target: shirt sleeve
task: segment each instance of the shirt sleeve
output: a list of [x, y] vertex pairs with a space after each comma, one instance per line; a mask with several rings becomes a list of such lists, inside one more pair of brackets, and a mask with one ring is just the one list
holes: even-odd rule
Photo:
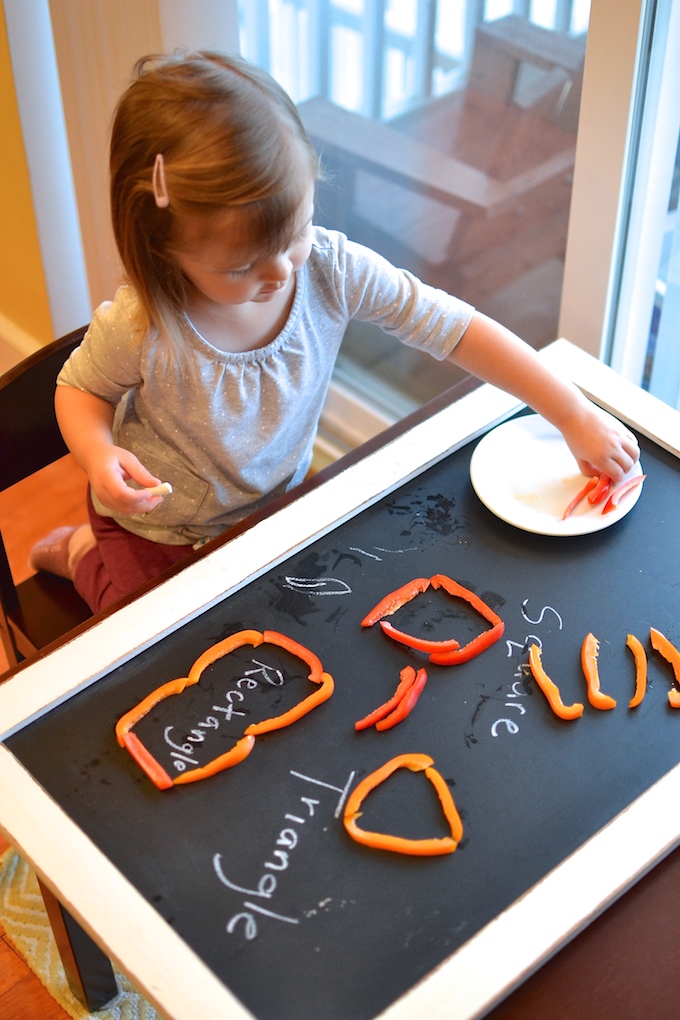
[[474, 313], [474, 307], [440, 289], [425, 284], [407, 270], [397, 268], [377, 253], [345, 238], [343, 234], [336, 234], [335, 286], [339, 301], [344, 302], [348, 317], [375, 323], [407, 345], [423, 350], [439, 360], [447, 358], [462, 337]]
[[105, 302], [96, 309], [91, 324], [80, 345], [74, 350], [57, 377], [57, 385], [70, 386], [90, 393], [115, 405], [126, 392], [141, 383], [141, 349], [144, 341], [139, 334], [138, 302], [132, 288], [125, 286], [118, 290], [113, 301]]

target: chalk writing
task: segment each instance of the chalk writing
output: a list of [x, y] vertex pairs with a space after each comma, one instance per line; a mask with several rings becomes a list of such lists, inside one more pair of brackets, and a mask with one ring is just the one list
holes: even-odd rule
[[524, 618], [533, 625], [538, 625], [542, 623], [546, 612], [552, 612], [558, 620], [559, 629], [562, 629], [563, 625], [563, 621], [561, 615], [551, 606], [547, 605], [542, 608], [540, 613], [538, 619], [531, 619], [526, 612], [525, 608], [529, 600], [526, 598], [522, 604], [521, 611]]
[[286, 575], [284, 587], [298, 592], [315, 596], [326, 596], [351, 594], [352, 588], [344, 581], [335, 577], [315, 578], [296, 577]]
[[165, 743], [171, 748], [170, 755], [174, 769], [179, 772], [184, 772], [188, 765], [197, 767], [196, 747], [205, 741], [206, 731], [213, 729], [218, 730], [221, 722], [229, 722], [235, 717], [246, 717], [249, 713], [243, 710], [245, 699], [244, 691], [256, 690], [263, 682], [272, 686], [282, 686], [286, 680], [282, 670], [258, 659], [252, 658], [253, 668], [243, 670], [243, 675], [234, 681], [234, 688], [227, 691], [224, 696], [225, 704], [212, 704], [212, 711], [216, 715], [209, 715], [178, 742], [174, 738], [175, 727], [171, 725], [165, 727], [163, 735]]
[[369, 552], [359, 547], [350, 547], [350, 551], [360, 553], [381, 563], [383, 558], [375, 554]]
[[[263, 917], [271, 920], [294, 925], [299, 924], [299, 919], [263, 906], [261, 900], [272, 901], [278, 889], [279, 880], [274, 872], [282, 874], [287, 871], [291, 863], [291, 854], [298, 847], [300, 839], [300, 829], [317, 816], [317, 809], [322, 801], [310, 796], [300, 796], [296, 803], [295, 813], [287, 811], [283, 817], [285, 823], [279, 832], [268, 859], [262, 865], [263, 873], [258, 881], [250, 886], [237, 883], [225, 873], [220, 852], [213, 855], [213, 867], [218, 880], [230, 890], [248, 898], [243, 901], [241, 910], [230, 918], [226, 925], [226, 932], [231, 935], [241, 931], [248, 942], [258, 936], [258, 920]], [[339, 787], [292, 770], [289, 771], [292, 776], [310, 784], [339, 793], [340, 799], [335, 811], [335, 818], [339, 815], [356, 773], [352, 772], [344, 787]]]
[[519, 730], [519, 726], [514, 721], [507, 718], [501, 718], [494, 722], [491, 728], [491, 732], [494, 737], [498, 737], [498, 728], [500, 725], [504, 725], [510, 734], [516, 734]]
[[[237, 686], [241, 686], [248, 678], [252, 678], [256, 674], [261, 673], [264, 680], [271, 685], [279, 686], [284, 683], [284, 674], [280, 669], [272, 667], [256, 659], [252, 659], [257, 668], [249, 670], [244, 670], [244, 677], [237, 681]], [[248, 686], [252, 685], [253, 681], [250, 679]], [[255, 686], [257, 685], [257, 681], [255, 681]]]
[[508, 650], [507, 657], [511, 657], [513, 654], [513, 648], [517, 648], [521, 652], [526, 652], [532, 643], [537, 643], [542, 649], [542, 643], [541, 638], [533, 634], [528, 634], [522, 643], [515, 641], [506, 639], [506, 646]]
[[[378, 551], [392, 555], [403, 554], [407, 552], [417, 551], [417, 547], [409, 547], [405, 549], [389, 549], [382, 547], [374, 546], [372, 547]], [[360, 553], [378, 561], [381, 562], [384, 558], [359, 547], [350, 547], [350, 551]]]

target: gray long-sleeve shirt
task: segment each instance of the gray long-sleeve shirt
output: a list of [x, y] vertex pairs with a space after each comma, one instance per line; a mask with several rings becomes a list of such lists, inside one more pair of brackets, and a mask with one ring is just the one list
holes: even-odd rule
[[444, 360], [462, 337], [473, 313], [471, 306], [421, 282], [368, 249], [347, 240], [344, 235], [316, 227], [310, 259], [297, 273], [294, 302], [284, 329], [268, 346], [239, 354], [219, 351], [196, 332], [187, 319], [183, 329], [188, 355], [179, 372], [159, 367], [156, 334], [140, 338], [132, 327], [137, 317], [138, 300], [131, 286], [120, 287], [113, 301], [101, 304], [81, 345], [74, 351], [59, 375], [58, 383], [90, 392], [116, 406], [113, 441], [134, 453], [150, 472], [173, 485], [173, 493], [149, 514], [116, 515], [94, 502], [99, 512], [113, 517], [126, 529], [151, 540], [172, 544], [196, 543], [219, 534], [275, 496], [301, 482], [309, 468], [317, 426], [342, 338], [351, 318], [374, 322], [403, 342]]

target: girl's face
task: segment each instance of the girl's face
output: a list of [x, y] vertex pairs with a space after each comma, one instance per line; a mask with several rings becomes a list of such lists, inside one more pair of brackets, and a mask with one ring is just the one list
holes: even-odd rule
[[308, 260], [312, 243], [313, 196], [311, 194], [301, 206], [296, 224], [296, 233], [286, 250], [272, 255], [258, 255], [248, 238], [248, 210], [237, 207], [225, 209], [207, 218], [186, 216], [179, 219], [176, 242], [174, 246], [174, 259], [199, 294], [210, 303], [221, 305], [240, 305], [249, 302], [266, 303], [292, 284], [293, 275]]

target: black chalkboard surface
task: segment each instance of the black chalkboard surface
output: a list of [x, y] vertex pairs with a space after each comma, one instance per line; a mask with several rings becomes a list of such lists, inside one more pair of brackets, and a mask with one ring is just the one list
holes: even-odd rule
[[[611, 529], [567, 540], [523, 533], [499, 521], [480, 504], [468, 481], [471, 443], [7, 740], [7, 747], [259, 1020], [370, 1020], [533, 885], [680, 760], [680, 713], [668, 707], [672, 670], [649, 646], [650, 625], [680, 644], [680, 550], [676, 535], [680, 475], [677, 459], [642, 439], [645, 490], [634, 510]], [[114, 723], [156, 687], [187, 672], [204, 649], [238, 630], [281, 631], [315, 652], [336, 682], [333, 697], [291, 727], [259, 737], [243, 763], [210, 779], [160, 792], [115, 740]], [[135, 731], [176, 776], [226, 750], [250, 722], [281, 712], [312, 690], [297, 660], [265, 644], [214, 663], [195, 686], [151, 711]], [[345, 792], [397, 753], [428, 754], [448, 784], [463, 820], [464, 838], [453, 855], [430, 858], [407, 857], [360, 846], [345, 834], [340, 813]], [[506, 622], [504, 638], [473, 661], [453, 667], [428, 665], [425, 656], [389, 641], [376, 626], [362, 629], [359, 621], [384, 594], [415, 577], [445, 573], [481, 596]], [[423, 777], [402, 770], [367, 800], [362, 825], [410, 837], [446, 834], [436, 797]], [[599, 638], [601, 687], [619, 701], [613, 712], [586, 707], [582, 719], [567, 723], [555, 718], [525, 670], [530, 634], [543, 645], [543, 662], [567, 701], [585, 700], [579, 648], [589, 630]], [[472, 637], [481, 623], [459, 602], [429, 591], [391, 618], [402, 628], [441, 637]], [[429, 681], [412, 715], [393, 730], [354, 732], [354, 723], [390, 696], [406, 664], [427, 666]], [[638, 709], [627, 708], [634, 686], [633, 659], [624, 642], [629, 631], [643, 640], [649, 656], [649, 691]], [[221, 724], [200, 726], [211, 715]]]

